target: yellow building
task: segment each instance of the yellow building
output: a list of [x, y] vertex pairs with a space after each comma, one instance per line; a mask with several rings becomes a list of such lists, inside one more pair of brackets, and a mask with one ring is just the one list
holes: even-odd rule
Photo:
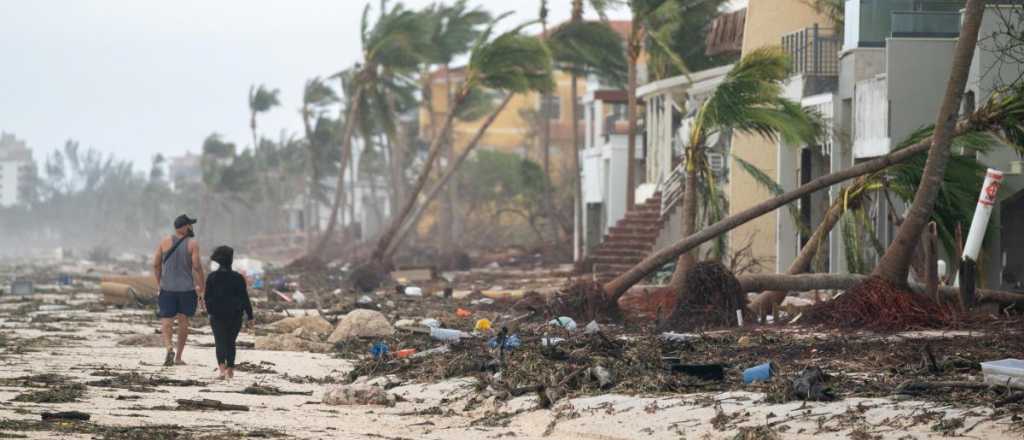
[[[543, 146], [540, 121], [537, 115], [542, 109], [540, 93], [516, 95], [488, 130], [477, 148], [514, 153], [543, 165]], [[574, 175], [572, 156], [574, 149], [572, 145], [572, 102], [579, 104], [586, 93], [586, 78], [579, 78], [576, 96], [572, 98], [570, 74], [555, 70], [554, 77], [556, 89], [549, 97], [550, 145], [550, 167], [553, 185], [564, 186], [568, 192], [573, 181], [567, 177]], [[464, 69], [455, 67], [449, 71], [437, 70], [431, 79], [432, 109], [421, 108], [419, 121], [421, 137], [426, 140], [433, 139], [431, 128], [432, 120], [439, 126], [448, 110], [448, 88], [455, 90], [464, 78]], [[475, 134], [483, 122], [483, 118], [473, 122], [456, 121], [453, 128], [453, 144], [456, 152], [461, 151]], [[630, 25], [629, 21], [610, 21], [609, 25], [625, 37]], [[580, 119], [577, 138], [581, 147], [584, 142], [584, 130], [583, 113], [582, 109], [578, 112]]]
[[[807, 0], [750, 0], [747, 8], [742, 49], [743, 56], [756, 49], [768, 46], [780, 46], [784, 35], [822, 23], [828, 23], [829, 19], [815, 10]], [[769, 214], [758, 218], [732, 231], [729, 238], [732, 247], [739, 248], [751, 240], [754, 256], [766, 262], [774, 262], [768, 266], [773, 268], [778, 262], [780, 242], [785, 245], [789, 240], [779, 240], [779, 221], [777, 215]], [[747, 134], [735, 134], [732, 141], [731, 154], [755, 165], [778, 180], [785, 180], [781, 174], [779, 144], [775, 142]], [[773, 196], [746, 173], [739, 171], [731, 173], [729, 187], [730, 215], [739, 212]], [[731, 158], [730, 170], [741, 170], [740, 166]]]

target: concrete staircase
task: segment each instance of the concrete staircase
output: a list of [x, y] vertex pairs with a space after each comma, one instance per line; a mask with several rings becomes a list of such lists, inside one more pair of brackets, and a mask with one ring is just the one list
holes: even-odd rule
[[631, 210], [615, 226], [610, 228], [603, 241], [591, 251], [588, 257], [595, 279], [599, 282], [606, 282], [621, 274], [638, 263], [651, 252], [664, 224], [661, 214], [662, 206], [661, 192], [657, 192], [649, 199], [637, 205]]

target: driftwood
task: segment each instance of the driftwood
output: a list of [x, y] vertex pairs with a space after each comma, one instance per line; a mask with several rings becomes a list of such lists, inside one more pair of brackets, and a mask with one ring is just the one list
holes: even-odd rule
[[244, 405], [227, 404], [217, 400], [209, 399], [196, 400], [182, 399], [178, 399], [177, 402], [179, 406], [178, 409], [189, 410], [208, 410], [231, 411], [249, 411], [249, 407]]

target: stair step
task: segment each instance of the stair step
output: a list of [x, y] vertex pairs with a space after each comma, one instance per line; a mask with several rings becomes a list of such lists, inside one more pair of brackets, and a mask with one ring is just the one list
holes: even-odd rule
[[606, 256], [629, 257], [635, 257], [644, 258], [649, 252], [649, 248], [645, 249], [632, 249], [616, 246], [615, 247], [611, 247], [595, 249], [591, 254], [595, 256]]
[[639, 257], [609, 256], [593, 255], [591, 258], [595, 264], [624, 265], [632, 266], [640, 262], [643, 258]]
[[638, 225], [629, 224], [631, 225], [616, 226], [608, 229], [608, 235], [643, 234], [643, 235], [652, 234], [657, 235], [660, 231], [660, 227], [651, 226], [642, 224]]
[[633, 265], [627, 264], [606, 264], [602, 263], [600, 264], [594, 263], [594, 273], [603, 273], [605, 272], [614, 274], [616, 276], [620, 274], [625, 272], [633, 267]]

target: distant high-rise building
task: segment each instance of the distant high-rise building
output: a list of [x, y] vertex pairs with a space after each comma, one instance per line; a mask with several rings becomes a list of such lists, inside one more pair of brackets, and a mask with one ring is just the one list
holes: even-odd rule
[[34, 192], [35, 178], [35, 163], [32, 157], [32, 153], [23, 140], [17, 139], [13, 133], [0, 132], [0, 207], [7, 207], [28, 202]]
[[187, 185], [194, 184], [200, 184], [202, 180], [201, 156], [189, 153], [184, 154], [186, 155], [168, 158], [169, 164], [169, 181], [177, 188]]

